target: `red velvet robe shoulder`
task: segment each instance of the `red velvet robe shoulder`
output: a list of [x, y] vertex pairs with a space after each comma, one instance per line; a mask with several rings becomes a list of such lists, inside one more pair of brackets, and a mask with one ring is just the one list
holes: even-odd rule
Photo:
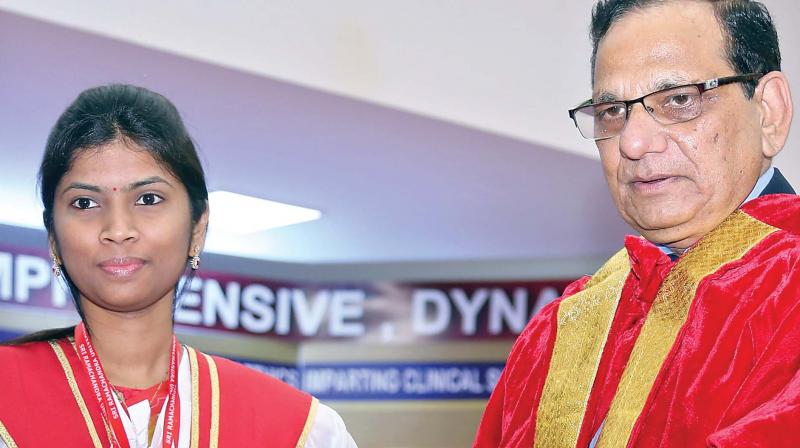
[[[0, 346], [0, 433], [4, 429], [19, 447], [67, 446], [94, 447], [88, 427], [93, 426], [102, 446], [109, 446], [109, 441], [100, 416], [100, 409], [75, 351], [67, 340], [58, 340], [58, 344], [73, 375], [73, 380], [65, 373], [64, 367], [49, 342], [37, 342], [14, 346]], [[295, 447], [305, 428], [312, 404], [311, 396], [273, 378], [223, 358], [211, 357], [218, 375], [219, 389], [219, 442], [224, 446], [260, 446]], [[198, 389], [200, 446], [208, 446], [213, 409], [209, 364], [203, 354], [197, 352], [199, 383]], [[82, 397], [89, 420], [88, 425], [71, 388], [76, 387]], [[181, 437], [190, 437], [190, 428], [181, 427]]]
[[[628, 439], [627, 447], [800, 447], [800, 197], [793, 195], [768, 195], [749, 202], [740, 210], [761, 222], [777, 228], [740, 257], [727, 263], [700, 281], [686, 319], [661, 367]], [[584, 277], [571, 285], [561, 298], [550, 304], [531, 320], [512, 348], [506, 367], [488, 403], [476, 435], [474, 447], [531, 447], [535, 444], [537, 415], [558, 329], [558, 310], [564, 299], [584, 290], [590, 278]], [[576, 446], [587, 447], [607, 416], [631, 352], [661, 285], [675, 264], [655, 246], [639, 237], [627, 237], [625, 246], [630, 265], [593, 382]]]

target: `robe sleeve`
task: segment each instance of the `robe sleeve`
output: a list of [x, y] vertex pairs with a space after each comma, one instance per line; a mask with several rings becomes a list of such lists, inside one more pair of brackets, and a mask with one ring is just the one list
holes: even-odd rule
[[786, 387], [776, 396], [729, 426], [722, 428], [711, 435], [708, 439], [708, 446], [715, 448], [746, 447], [750, 448], [763, 447], [775, 448], [786, 447], [800, 447], [800, 371], [798, 371]]
[[[551, 352], [555, 329], [552, 322], [556, 315], [560, 301], [582, 290], [591, 277], [585, 276], [568, 286], [562, 296], [546, 306], [531, 320], [515, 342], [510, 353], [505, 367], [490, 397], [478, 428], [473, 448], [495, 448], [501, 445], [504, 433], [523, 430], [515, 427], [518, 423], [508, 415], [511, 408], [521, 402], [529, 406], [532, 402], [525, 399], [522, 395], [539, 392], [530, 390], [544, 382], [550, 359], [542, 359]], [[529, 382], [533, 387], [526, 387]]]
[[319, 402], [316, 416], [306, 443], [305, 448], [357, 448], [357, 445], [347, 430], [341, 417], [331, 408]]
[[[733, 416], [732, 421], [723, 421], [721, 426], [707, 438], [707, 445], [714, 448], [747, 447], [767, 447], [771, 448], [790, 447], [800, 447], [800, 349], [800, 285], [799, 276], [787, 276], [773, 296], [763, 301], [773, 318], [752, 327], [752, 333], [760, 333], [759, 328], [768, 327], [772, 336], [749, 374], [749, 381], [740, 388], [739, 394], [728, 409]], [[794, 272], [799, 266], [791, 265], [787, 272]]]

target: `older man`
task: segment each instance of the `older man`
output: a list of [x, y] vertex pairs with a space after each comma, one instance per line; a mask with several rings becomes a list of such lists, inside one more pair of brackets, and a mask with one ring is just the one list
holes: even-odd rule
[[475, 441], [475, 447], [695, 447], [800, 447], [800, 199], [771, 162], [785, 144], [793, 112], [787, 79], [781, 72], [777, 36], [768, 12], [759, 2], [744, 0], [601, 0], [595, 7], [592, 20], [593, 54], [593, 98], [570, 112], [582, 136], [596, 141], [610, 192], [622, 216], [642, 237], [627, 237], [624, 248], [591, 277], [582, 278], [532, 320], [514, 346], [506, 368], [488, 404]]

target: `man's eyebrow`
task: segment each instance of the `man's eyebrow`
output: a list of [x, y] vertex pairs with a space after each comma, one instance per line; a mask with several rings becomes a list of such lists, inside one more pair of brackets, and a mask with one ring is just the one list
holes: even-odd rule
[[665, 78], [657, 81], [654, 86], [653, 92], [671, 88], [680, 86], [689, 83], [688, 81], [680, 79], [669, 78], [669, 79]]
[[606, 91], [599, 92], [599, 93], [594, 101], [595, 104], [603, 103], [608, 102], [618, 101], [618, 98], [613, 93]]
[[[664, 77], [657, 80], [652, 85], [650, 90], [647, 94], [662, 90], [685, 85], [692, 83], [688, 79], [682, 76], [675, 76], [673, 77]], [[594, 103], [596, 104], [608, 102], [621, 101], [616, 95], [608, 91], [602, 91], [598, 93]]]

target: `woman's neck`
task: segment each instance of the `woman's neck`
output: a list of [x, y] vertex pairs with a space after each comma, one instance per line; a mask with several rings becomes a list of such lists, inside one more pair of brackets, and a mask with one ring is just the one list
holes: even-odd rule
[[95, 305], [88, 300], [82, 299], [83, 309], [90, 333], [92, 342], [109, 382], [114, 385], [132, 388], [143, 389], [163, 381], [166, 377], [169, 366], [173, 336], [171, 297], [166, 297], [145, 309], [134, 312], [117, 312], [104, 309]]

